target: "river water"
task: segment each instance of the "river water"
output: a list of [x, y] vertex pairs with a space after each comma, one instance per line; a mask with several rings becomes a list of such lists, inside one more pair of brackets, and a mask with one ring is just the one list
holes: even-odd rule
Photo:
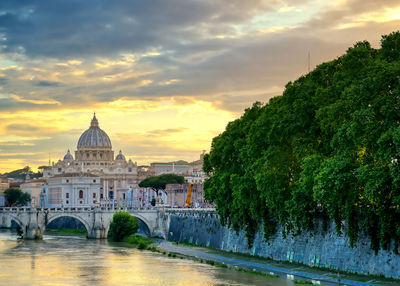
[[17, 234], [8, 230], [0, 230], [0, 285], [128, 285], [268, 285], [274, 286], [293, 285], [292, 281], [282, 278], [266, 278], [229, 269], [219, 268], [187, 259], [168, 258], [164, 255], [147, 251], [142, 251], [101, 240], [88, 240], [83, 237], [71, 236], [45, 235], [43, 241], [27, 241], [17, 240]]

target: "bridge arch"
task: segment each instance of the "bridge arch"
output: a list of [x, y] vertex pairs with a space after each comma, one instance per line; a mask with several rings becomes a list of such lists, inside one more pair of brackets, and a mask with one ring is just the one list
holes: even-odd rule
[[59, 213], [61, 214], [56, 214], [49, 216], [48, 217], [46, 222], [45, 227], [53, 221], [59, 218], [64, 217], [70, 217], [76, 219], [82, 223], [85, 227], [87, 232], [90, 233], [91, 229], [90, 224], [84, 219], [80, 216], [76, 214], [70, 213]]
[[[149, 231], [150, 236], [152, 236], [154, 230], [149, 221], [144, 217], [143, 216], [136, 213], [129, 213], [131, 216], [135, 217], [139, 220], [143, 222]], [[112, 216], [111, 218], [108, 222], [106, 228], [105, 234], [108, 235], [108, 234], [112, 219]]]
[[11, 222], [14, 221], [18, 224], [23, 231], [25, 231], [26, 226], [18, 217], [18, 216], [11, 214], [10, 213], [10, 218]]

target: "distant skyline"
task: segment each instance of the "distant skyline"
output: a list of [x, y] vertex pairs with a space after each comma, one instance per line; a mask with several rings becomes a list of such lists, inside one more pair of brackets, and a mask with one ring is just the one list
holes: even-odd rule
[[116, 153], [121, 149], [126, 156], [141, 165], [156, 161], [197, 160], [203, 149], [209, 151], [212, 138], [223, 132], [227, 123], [241, 116], [244, 109], [256, 101], [267, 102], [270, 98], [281, 94], [286, 83], [308, 72], [308, 52], [312, 69], [320, 63], [336, 58], [358, 41], [368, 40], [377, 49], [382, 35], [398, 30], [400, 26], [400, 1], [344, 0], [272, 0], [268, 1], [246, 0], [207, 1], [203, 0], [106, 1], [2, 0], [0, 4], [0, 174], [28, 165], [34, 168], [48, 164], [49, 153], [52, 161], [61, 160], [69, 148], [73, 154], [80, 135], [87, 129], [95, 111], [101, 127], [109, 135]]

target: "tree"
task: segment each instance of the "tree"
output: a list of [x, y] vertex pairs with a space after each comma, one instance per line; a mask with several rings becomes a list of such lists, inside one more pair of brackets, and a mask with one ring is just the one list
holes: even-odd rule
[[132, 216], [127, 212], [125, 212], [119, 211], [114, 214], [113, 217], [112, 221], [110, 225], [110, 229], [108, 235], [113, 241], [122, 241], [123, 238], [130, 235], [135, 234], [139, 228], [139, 224], [138, 219]]
[[282, 95], [271, 99], [264, 105], [257, 102], [239, 118], [228, 124], [225, 131], [213, 139], [210, 152], [204, 156], [203, 170], [211, 177], [204, 182], [205, 199], [216, 204], [222, 223], [237, 229], [246, 229], [250, 246], [255, 233], [262, 223], [266, 240], [275, 232], [275, 225], [279, 223], [284, 233], [296, 235], [313, 229], [315, 220], [333, 221], [339, 234], [345, 232], [353, 246], [361, 231], [366, 231], [371, 239], [371, 247], [376, 251], [387, 248], [393, 242], [395, 252], [400, 244], [400, 83], [400, 31], [382, 37], [381, 49], [375, 49], [367, 42], [358, 42], [339, 58], [320, 65], [313, 71], [287, 84]]
[[29, 166], [25, 166], [24, 168], [15, 170], [7, 173], [5, 173], [1, 176], [4, 176], [8, 178], [20, 179], [24, 180], [25, 179], [28, 174], [30, 178], [38, 178], [43, 176], [43, 172], [39, 171], [35, 173], [36, 172], [33, 172]]
[[165, 192], [166, 185], [169, 184], [184, 184], [185, 182], [184, 177], [182, 176], [177, 175], [173, 174], [164, 174], [162, 175], [149, 177], [143, 180], [139, 183], [139, 187], [146, 188], [150, 188], [156, 192], [156, 193], [158, 197], [159, 191], [163, 191]]
[[31, 201], [31, 197], [30, 194], [22, 192], [20, 189], [9, 189], [11, 188], [4, 190], [5, 202], [7, 206], [23, 206], [27, 204], [27, 203]]

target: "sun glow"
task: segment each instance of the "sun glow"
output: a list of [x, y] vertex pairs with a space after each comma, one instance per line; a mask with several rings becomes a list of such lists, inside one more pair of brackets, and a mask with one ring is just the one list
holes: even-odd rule
[[372, 12], [364, 13], [358, 16], [357, 15], [355, 19], [352, 19], [346, 23], [342, 23], [335, 28], [339, 30], [342, 29], [346, 29], [350, 28], [361, 27], [365, 25], [370, 22], [381, 23], [383, 23], [393, 21], [400, 20], [400, 5], [399, 7], [393, 8], [386, 8], [382, 10]]

